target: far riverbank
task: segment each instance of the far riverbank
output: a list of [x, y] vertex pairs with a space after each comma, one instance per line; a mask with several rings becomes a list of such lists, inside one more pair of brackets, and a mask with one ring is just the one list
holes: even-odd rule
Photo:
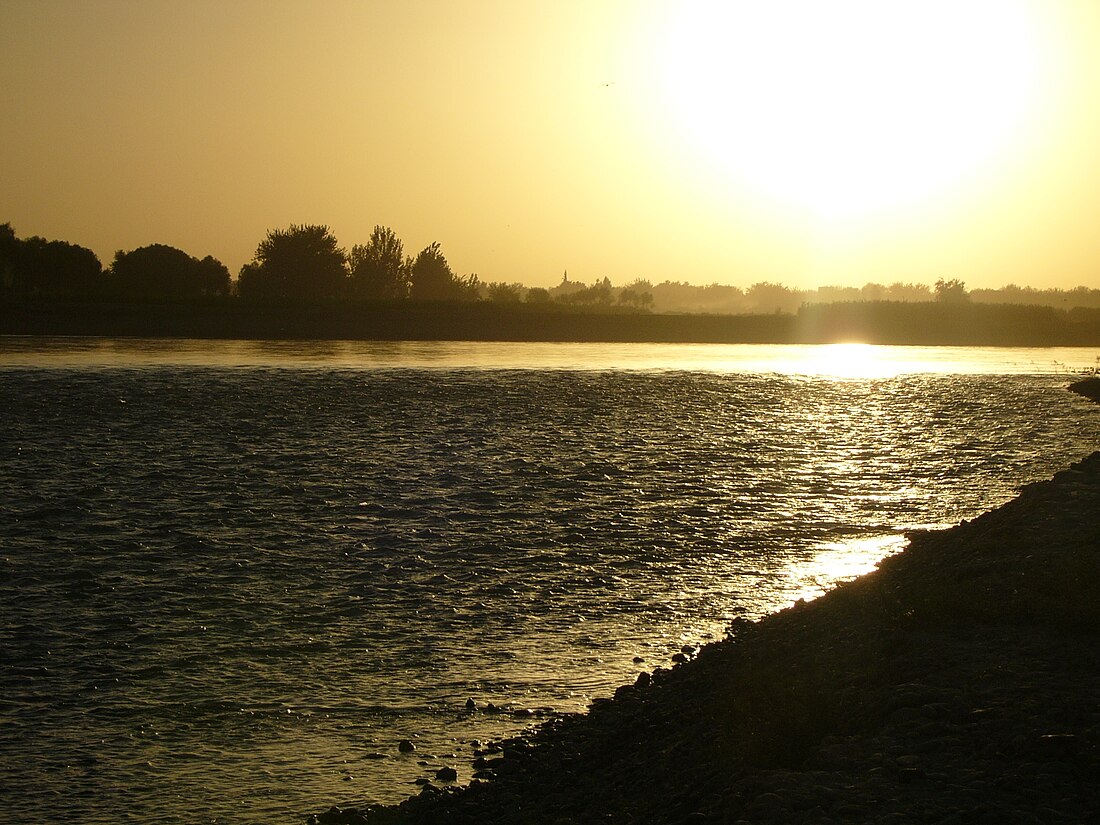
[[234, 298], [179, 303], [25, 301], [0, 304], [0, 335], [31, 335], [292, 340], [469, 341], [809, 344], [857, 341], [885, 345], [1063, 347], [1100, 345], [1100, 311], [1000, 304], [875, 302], [808, 305], [793, 314], [739, 315], [655, 314], [614, 307], [577, 308], [551, 304], [476, 302], [337, 302], [304, 304], [248, 303]]

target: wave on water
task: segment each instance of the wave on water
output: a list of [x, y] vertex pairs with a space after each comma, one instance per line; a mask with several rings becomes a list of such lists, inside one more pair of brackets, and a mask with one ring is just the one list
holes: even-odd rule
[[[689, 645], [719, 636], [734, 618], [759, 616], [858, 573], [903, 544], [905, 531], [950, 524], [976, 515], [1090, 451], [1100, 432], [1094, 409], [1065, 392], [1060, 376], [915, 375], [845, 381], [763, 374], [546, 370], [299, 369], [162, 365], [138, 369], [5, 367], [0, 402], [0, 493], [6, 508], [0, 527], [0, 819], [24, 812], [79, 821], [237, 822], [292, 820], [336, 798], [394, 802], [417, 790], [412, 780], [470, 750], [473, 741], [505, 735], [551, 713], [575, 711]], [[419, 744], [413, 756], [396, 751], [404, 737]]]

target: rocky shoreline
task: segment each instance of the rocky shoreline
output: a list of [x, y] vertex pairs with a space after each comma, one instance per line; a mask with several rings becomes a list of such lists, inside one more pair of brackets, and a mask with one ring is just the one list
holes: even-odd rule
[[[481, 777], [465, 788], [426, 785], [420, 794], [395, 807], [333, 808], [310, 817], [310, 822], [403, 825], [430, 823], [1059, 823], [1100, 822], [1100, 475], [1100, 451], [1047, 481], [1031, 485], [1004, 506], [945, 531], [913, 534], [907, 551], [883, 561], [875, 572], [758, 622], [735, 622], [728, 638], [703, 648], [682, 664], [644, 674], [583, 714], [554, 719], [526, 737], [486, 749], [477, 763]], [[1100, 401], [1100, 378], [1076, 383], [1072, 390]]]

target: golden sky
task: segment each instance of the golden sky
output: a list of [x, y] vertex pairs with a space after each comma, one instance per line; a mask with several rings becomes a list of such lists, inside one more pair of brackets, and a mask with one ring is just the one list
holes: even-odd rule
[[769, 279], [794, 287], [961, 278], [971, 287], [1100, 285], [1100, 0], [602, 0], [439, 0], [286, 2], [271, 0], [3, 0], [0, 33], [0, 222], [11, 222], [20, 236], [40, 235], [90, 246], [107, 265], [117, 250], [164, 242], [200, 257], [211, 253], [237, 272], [269, 229], [296, 223], [327, 223], [345, 246], [366, 242], [375, 223], [392, 227], [411, 253], [438, 240], [456, 272], [532, 286], [608, 277], [617, 285], [637, 278], [743, 285]]

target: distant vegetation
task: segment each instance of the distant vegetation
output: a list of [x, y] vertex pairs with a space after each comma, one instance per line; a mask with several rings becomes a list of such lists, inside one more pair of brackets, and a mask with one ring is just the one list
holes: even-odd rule
[[[898, 343], [1012, 343], [1092, 345], [1100, 341], [1100, 289], [1037, 289], [1012, 285], [997, 289], [968, 290], [961, 279], [938, 279], [934, 285], [899, 283], [800, 290], [762, 280], [746, 288], [637, 279], [618, 287], [605, 277], [589, 284], [565, 276], [553, 288], [528, 287], [516, 282], [484, 282], [475, 274], [456, 274], [436, 242], [409, 256], [392, 228], [376, 226], [366, 243], [344, 249], [326, 225], [297, 225], [269, 231], [234, 280], [223, 263], [209, 255], [200, 258], [161, 243], [117, 253], [106, 269], [91, 250], [63, 241], [18, 237], [9, 223], [0, 225], [0, 332], [71, 332], [75, 334], [189, 334], [223, 336], [474, 337], [555, 340], [685, 340], [804, 341], [852, 339]], [[697, 319], [682, 327], [673, 322], [578, 321], [578, 316], [656, 316], [693, 315]], [[772, 316], [772, 320], [700, 322], [697, 316]]]

